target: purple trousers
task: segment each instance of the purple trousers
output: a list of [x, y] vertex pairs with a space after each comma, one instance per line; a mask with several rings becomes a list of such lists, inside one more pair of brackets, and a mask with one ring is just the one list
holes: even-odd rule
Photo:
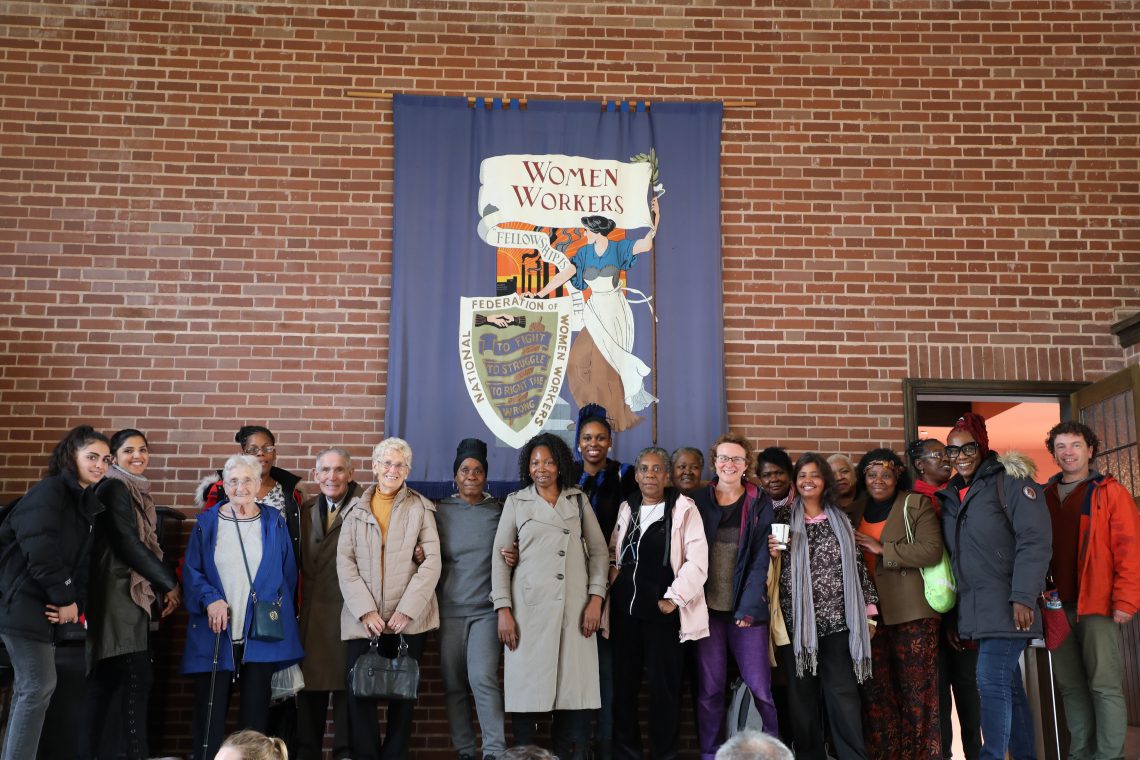
[[737, 665], [743, 680], [752, 694], [756, 708], [762, 719], [765, 732], [774, 736], [778, 735], [777, 714], [771, 692], [771, 673], [769, 657], [769, 633], [767, 625], [755, 625], [744, 628], [738, 627], [729, 613], [710, 611], [710, 636], [696, 641], [698, 681], [697, 717], [698, 737], [702, 760], [711, 760], [722, 742], [726, 707], [727, 658], [730, 652]]

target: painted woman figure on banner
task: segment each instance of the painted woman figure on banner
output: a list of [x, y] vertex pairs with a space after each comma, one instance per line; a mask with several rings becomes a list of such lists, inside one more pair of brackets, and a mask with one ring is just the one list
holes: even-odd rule
[[558, 273], [536, 294], [525, 293], [524, 297], [545, 298], [567, 282], [580, 291], [591, 290], [583, 314], [584, 324], [600, 353], [620, 377], [625, 403], [636, 413], [658, 400], [644, 389], [644, 378], [650, 374], [650, 367], [633, 353], [635, 330], [632, 312], [622, 288], [622, 274], [633, 267], [639, 255], [651, 251], [660, 220], [659, 198], [653, 197], [650, 206], [653, 225], [643, 238], [614, 240], [608, 236], [617, 228], [613, 220], [604, 216], [582, 216], [584, 243], [569, 259], [570, 265]]

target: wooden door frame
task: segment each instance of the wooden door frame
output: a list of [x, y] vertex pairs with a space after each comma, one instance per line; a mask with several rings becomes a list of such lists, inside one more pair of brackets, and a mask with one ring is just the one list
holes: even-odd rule
[[905, 378], [903, 382], [904, 403], [903, 416], [903, 437], [905, 446], [917, 435], [917, 400], [919, 395], [949, 395], [980, 399], [999, 396], [1014, 396], [1057, 400], [1061, 406], [1061, 419], [1070, 419], [1070, 401], [1072, 394], [1090, 385], [1089, 382], [993, 380], [965, 380]]

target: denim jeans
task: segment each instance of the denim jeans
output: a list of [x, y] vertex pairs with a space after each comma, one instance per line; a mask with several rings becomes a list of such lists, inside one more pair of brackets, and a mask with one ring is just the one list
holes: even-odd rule
[[11, 660], [14, 673], [13, 691], [6, 736], [1, 757], [5, 760], [23, 760], [36, 757], [45, 716], [57, 682], [54, 644], [32, 640], [3, 633], [2, 638]]
[[979, 640], [977, 679], [981, 708], [981, 724], [983, 743], [980, 760], [1004, 760], [1007, 748], [1013, 760], [1036, 760], [1034, 728], [1018, 661], [1029, 640], [1022, 638], [988, 638]]

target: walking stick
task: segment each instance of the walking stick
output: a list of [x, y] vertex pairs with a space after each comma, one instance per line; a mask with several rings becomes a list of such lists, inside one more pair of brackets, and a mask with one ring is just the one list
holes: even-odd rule
[[211, 673], [210, 687], [204, 736], [202, 751], [202, 756], [203, 760], [209, 760], [208, 753], [208, 749], [212, 720], [215, 686], [221, 635], [221, 629], [215, 633], [215, 640]]

